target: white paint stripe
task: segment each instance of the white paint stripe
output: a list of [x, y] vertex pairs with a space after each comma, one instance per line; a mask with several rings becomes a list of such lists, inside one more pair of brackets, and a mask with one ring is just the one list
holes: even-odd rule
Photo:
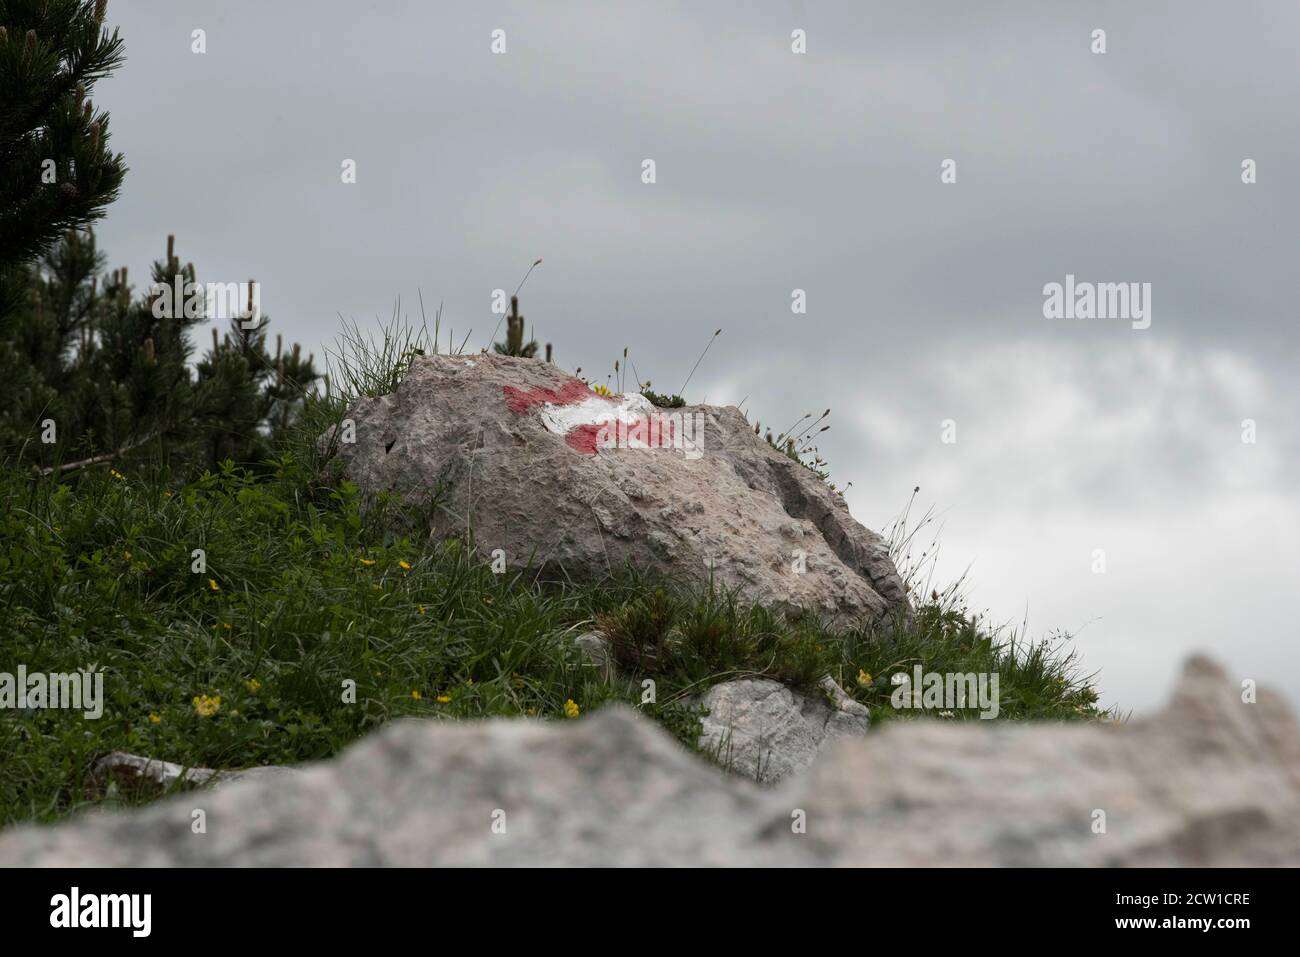
[[623, 394], [615, 397], [615, 403], [602, 397], [592, 396], [567, 405], [545, 404], [540, 412], [540, 418], [549, 431], [563, 435], [583, 425], [597, 425], [617, 421], [629, 423], [653, 413], [656, 408], [641, 394]]

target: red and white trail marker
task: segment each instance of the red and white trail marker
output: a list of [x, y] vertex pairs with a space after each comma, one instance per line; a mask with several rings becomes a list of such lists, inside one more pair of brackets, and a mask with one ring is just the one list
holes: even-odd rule
[[[594, 456], [599, 448], [625, 447], [623, 442], [614, 440], [619, 436], [636, 435], [652, 436], [659, 432], [654, 421], [658, 410], [641, 394], [601, 395], [577, 380], [566, 383], [561, 389], [538, 388], [526, 390], [510, 386], [504, 386], [504, 397], [508, 408], [517, 413], [527, 413], [540, 406], [538, 414], [548, 431], [564, 436], [566, 443], [577, 451]], [[649, 448], [659, 443], [644, 441], [626, 446]]]

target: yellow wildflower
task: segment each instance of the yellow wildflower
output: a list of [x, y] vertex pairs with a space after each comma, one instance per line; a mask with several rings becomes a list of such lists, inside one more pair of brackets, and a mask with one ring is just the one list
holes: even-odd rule
[[421, 700], [422, 696], [419, 690], [412, 690], [411, 697], [416, 700]]
[[864, 687], [870, 685], [873, 679], [870, 673], [860, 669], [857, 678], [858, 685]]
[[192, 699], [193, 707], [200, 717], [208, 718], [216, 714], [220, 708], [221, 699], [219, 695], [217, 696], [199, 695]]
[[208, 581], [208, 583], [210, 590], [215, 592], [220, 590], [219, 586], [215, 580], [210, 578]]
[[376, 560], [370, 559], [360, 559], [359, 561], [363, 566], [368, 567], [374, 566], [376, 564]]
[[151, 712], [148, 716], [149, 722], [153, 724], [159, 724], [162, 720], [160, 715]]
[[566, 717], [572, 719], [577, 718], [580, 713], [580, 707], [571, 699], [567, 699], [564, 705], [564, 712]]
[[126, 478], [122, 474], [115, 469], [110, 468], [110, 474], [114, 477], [120, 480], [124, 480]]
[[250, 678], [245, 684], [246, 688], [251, 692], [256, 693], [262, 686], [260, 682], [255, 678]]
[[400, 568], [405, 571], [409, 571], [412, 567], [409, 562], [403, 560], [399, 560], [398, 564]]
[[607, 397], [611, 395], [611, 391], [604, 383], [599, 383], [593, 387], [593, 391], [599, 395]]
[[436, 701], [441, 704], [445, 704], [450, 703], [452, 697], [445, 695], [441, 695], [436, 698]]

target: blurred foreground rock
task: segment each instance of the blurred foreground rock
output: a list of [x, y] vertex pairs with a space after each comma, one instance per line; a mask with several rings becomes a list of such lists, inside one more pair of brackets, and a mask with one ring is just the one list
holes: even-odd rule
[[[859, 740], [833, 741], [807, 773], [765, 790], [719, 771], [626, 707], [610, 707], [578, 722], [494, 721], [459, 724], [409, 720], [396, 723], [349, 747], [339, 758], [286, 775], [178, 795], [138, 811], [93, 812], [52, 827], [25, 826], [0, 833], [0, 866], [262, 865], [1300, 865], [1300, 730], [1280, 698], [1262, 690], [1257, 704], [1242, 703], [1238, 686], [1204, 658], [1191, 659], [1174, 700], [1162, 715], [1118, 726], [923, 721], [892, 725]], [[192, 810], [206, 810], [207, 834], [191, 832]]]

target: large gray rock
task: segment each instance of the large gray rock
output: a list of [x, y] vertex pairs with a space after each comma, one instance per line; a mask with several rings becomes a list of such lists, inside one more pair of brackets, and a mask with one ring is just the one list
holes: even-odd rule
[[[140, 810], [87, 814], [53, 827], [25, 826], [0, 833], [0, 866], [297, 865], [1291, 865], [1300, 865], [1300, 730], [1280, 698], [1262, 690], [1257, 703], [1243, 703], [1237, 686], [1205, 659], [1193, 659], [1170, 709], [1152, 719], [1105, 726], [922, 721], [892, 724], [859, 740], [837, 740], [807, 772], [770, 791], [724, 775], [626, 707], [613, 707], [576, 722], [498, 721], [465, 724], [409, 720], [393, 723], [330, 761], [289, 776], [235, 782], [219, 790], [185, 793]], [[192, 811], [206, 810], [206, 833], [192, 833]]]
[[[367, 492], [394, 491], [410, 502], [439, 502], [431, 517], [436, 535], [472, 534], [485, 561], [501, 548], [510, 567], [535, 566], [557, 577], [598, 578], [629, 563], [648, 571], [704, 581], [711, 572], [719, 586], [739, 589], [745, 599], [782, 610], [810, 608], [829, 620], [868, 621], [908, 608], [902, 583], [880, 537], [853, 520], [842, 499], [810, 472], [760, 439], [737, 409], [703, 406], [658, 411], [639, 395], [603, 397], [547, 362], [487, 354], [417, 357], [394, 394], [358, 401], [349, 413], [356, 441], [346, 442], [348, 429], [332, 433], [345, 474]], [[612, 436], [616, 447], [605, 447], [604, 436]], [[639, 434], [651, 421], [656, 431]]]
[[871, 725], [868, 708], [850, 698], [829, 676], [824, 680], [822, 693], [804, 694], [769, 679], [741, 679], [716, 684], [696, 701], [707, 713], [701, 717], [701, 735], [697, 746], [730, 772], [770, 785], [808, 768], [827, 741], [839, 737], [861, 737]]

